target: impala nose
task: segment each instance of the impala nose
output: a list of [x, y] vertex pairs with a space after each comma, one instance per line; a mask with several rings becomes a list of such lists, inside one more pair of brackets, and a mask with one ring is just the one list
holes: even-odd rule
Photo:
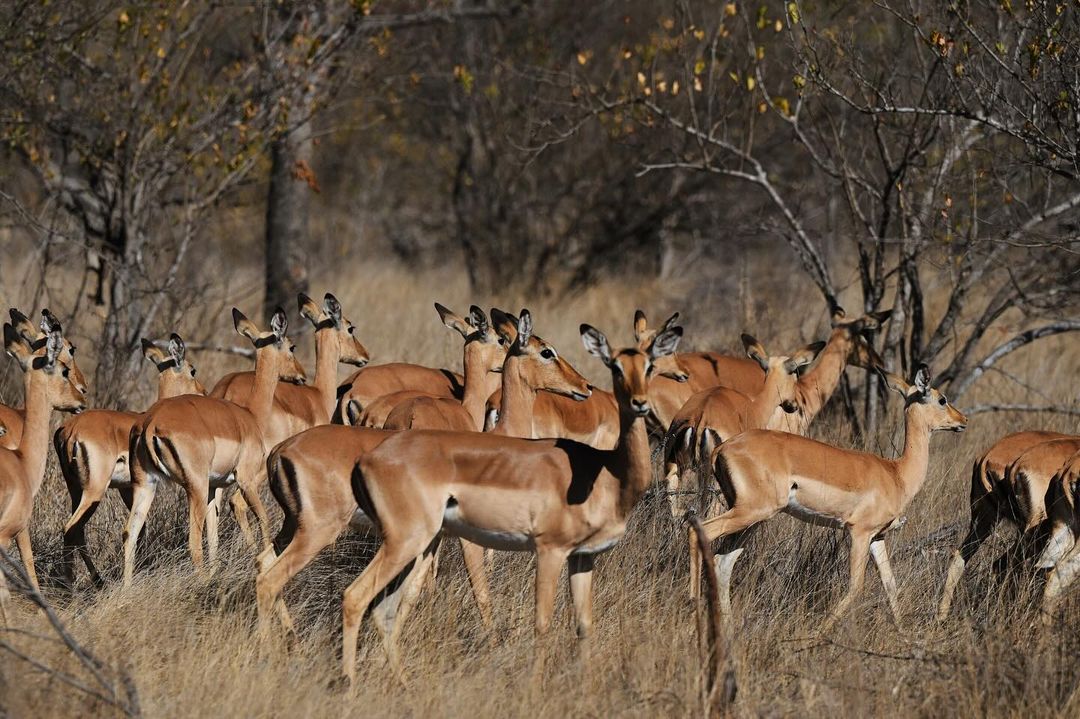
[[649, 404], [647, 400], [635, 398], [631, 400], [631, 407], [637, 415], [642, 416], [649, 413]]

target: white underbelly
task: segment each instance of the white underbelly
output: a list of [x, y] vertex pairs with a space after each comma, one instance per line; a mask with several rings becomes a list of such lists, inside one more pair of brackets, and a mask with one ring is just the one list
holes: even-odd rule
[[210, 478], [209, 485], [211, 489], [220, 489], [229, 487], [236, 483], [236, 478], [235, 472], [231, 472], [225, 475], [212, 475]]
[[798, 488], [793, 486], [789, 492], [788, 503], [783, 511], [790, 515], [810, 524], [835, 528], [842, 528], [846, 525], [843, 520], [838, 517], [809, 508], [799, 503], [797, 497]]
[[531, 551], [535, 549], [535, 544], [532, 537], [522, 532], [495, 530], [476, 526], [469, 524], [462, 519], [459, 508], [455, 503], [444, 509], [443, 530], [448, 534], [462, 538], [485, 547], [506, 551]]
[[117, 458], [110, 476], [109, 488], [127, 488], [131, 486], [130, 476], [126, 453]]

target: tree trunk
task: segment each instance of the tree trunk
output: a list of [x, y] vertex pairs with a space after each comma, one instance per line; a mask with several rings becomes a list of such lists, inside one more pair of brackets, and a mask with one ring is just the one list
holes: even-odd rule
[[310, 169], [312, 143], [310, 122], [305, 122], [271, 144], [272, 163], [267, 203], [265, 237], [265, 287], [264, 314], [268, 319], [279, 305], [284, 308], [296, 307], [296, 294], [308, 291], [307, 239], [310, 195], [317, 186]]

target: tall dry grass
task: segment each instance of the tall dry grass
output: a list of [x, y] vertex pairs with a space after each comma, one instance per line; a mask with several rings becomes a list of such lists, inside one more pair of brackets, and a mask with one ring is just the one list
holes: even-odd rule
[[[352, 694], [332, 688], [339, 671], [341, 591], [359, 574], [376, 545], [368, 538], [343, 537], [287, 587], [286, 598], [299, 624], [300, 644], [290, 649], [280, 640], [260, 641], [255, 634], [253, 564], [229, 517], [223, 523], [223, 566], [212, 579], [194, 577], [186, 551], [186, 517], [179, 492], [159, 491], [141, 548], [136, 586], [126, 593], [118, 587], [123, 506], [112, 493], [89, 526], [89, 545], [111, 582], [101, 591], [82, 583], [70, 596], [55, 584], [68, 496], [52, 465], [33, 514], [33, 539], [46, 594], [76, 637], [107, 664], [130, 673], [148, 716], [236, 715], [241, 716], [678, 716], [699, 714], [699, 665], [693, 607], [687, 596], [685, 529], [671, 518], [664, 498], [649, 495], [636, 510], [623, 542], [597, 562], [595, 635], [584, 649], [572, 637], [566, 596], [560, 596], [551, 654], [542, 668], [534, 666], [532, 557], [499, 553], [492, 570], [496, 629], [489, 634], [478, 621], [457, 550], [450, 544], [436, 589], [423, 597], [403, 636], [411, 680], [403, 687], [390, 677], [374, 630], [367, 626], [361, 642], [360, 682]], [[928, 481], [889, 543], [901, 594], [904, 624], [895, 627], [873, 568], [868, 568], [867, 589], [851, 613], [825, 641], [814, 631], [847, 585], [847, 547], [841, 534], [778, 517], [755, 534], [736, 570], [734, 655], [739, 685], [737, 715], [1080, 716], [1080, 601], [1066, 601], [1052, 630], [1040, 627], [1033, 602], [1038, 587], [1026, 580], [1003, 585], [993, 579], [989, 566], [1013, 537], [1004, 529], [981, 552], [964, 578], [952, 617], [941, 626], [931, 622], [949, 554], [966, 524], [970, 460], [1005, 432], [1033, 426], [1077, 431], [1077, 422], [1050, 416], [978, 415], [966, 434], [934, 437]], [[641, 305], [659, 320], [676, 308], [685, 314], [688, 345], [733, 348], [740, 329], [751, 329], [771, 347], [789, 348], [828, 333], [824, 311], [793, 312], [791, 308], [820, 306], [809, 289], [771, 261], [755, 268], [749, 289], [726, 277], [625, 287], [610, 283], [574, 297], [531, 303], [538, 330], [590, 378], [606, 386], [605, 370], [581, 349], [576, 326], [584, 320], [606, 330], [616, 343], [629, 342], [632, 310]], [[404, 360], [458, 367], [461, 340], [437, 323], [432, 300], [460, 310], [472, 303], [518, 309], [521, 296], [471, 298], [458, 272], [437, 269], [419, 276], [391, 266], [368, 266], [356, 272], [325, 271], [314, 289], [335, 291], [376, 361]], [[12, 716], [107, 716], [114, 711], [7, 653], [0, 662], [0, 712]], [[1016, 400], [1074, 396], [1080, 350], [1063, 339], [1017, 357], [1005, 369], [1034, 386], [1032, 390], [995, 377], [980, 386], [981, 399]], [[40, 661], [79, 673], [61, 646], [35, 635], [47, 633], [42, 619], [21, 602], [17, 626], [28, 633], [6, 633], [6, 641]], [[869, 447], [892, 454], [901, 445], [900, 400], [888, 404], [889, 424]], [[203, 307], [200, 316], [219, 316], [213, 327], [197, 320], [177, 327], [181, 332], [231, 337], [225, 307]], [[204, 382], [245, 364], [232, 358], [211, 355], [195, 357]], [[844, 445], [853, 441], [838, 416], [825, 415], [813, 427], [814, 435]], [[249, 276], [237, 271], [221, 297], [242, 297]], [[142, 406], [151, 395], [149, 376], [128, 394], [133, 407]], [[79, 361], [92, 363], [94, 347], [81, 343]]]

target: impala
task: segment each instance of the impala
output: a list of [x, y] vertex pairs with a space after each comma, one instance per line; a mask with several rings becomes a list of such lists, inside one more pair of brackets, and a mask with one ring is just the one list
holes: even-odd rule
[[[0, 449], [0, 546], [6, 550], [14, 537], [33, 588], [39, 589], [30, 537], [29, 526], [34, 500], [44, 480], [48, 448], [50, 415], [53, 410], [80, 411], [85, 407], [85, 387], [76, 383], [71, 368], [60, 359], [64, 349], [64, 341], [59, 329], [49, 330], [43, 349], [37, 352], [9, 323], [3, 326], [4, 347], [7, 353], [15, 359], [24, 373], [25, 419], [18, 445], [15, 449]], [[4, 573], [0, 571], [0, 620], [5, 626], [8, 622], [9, 591]]]
[[[948, 616], [954, 594], [967, 564], [1002, 519], [1006, 520], [1021, 529], [1021, 536], [1011, 552], [1015, 555], [1026, 543], [1025, 538], [1045, 517], [1044, 499], [1050, 480], [1066, 457], [1054, 450], [1053, 442], [1070, 439], [1070, 435], [1041, 431], [1025, 431], [1008, 435], [1000, 439], [973, 463], [970, 496], [970, 518], [968, 532], [951, 557], [944, 589], [936, 617], [940, 622]], [[1022, 477], [1009, 469], [1022, 457], [1027, 457]], [[1042, 460], [1036, 448], [1047, 446], [1050, 450]], [[1006, 563], [1004, 557], [995, 564], [1002, 568]]]
[[[208, 534], [211, 563], [216, 559], [217, 547], [216, 507], [208, 515], [207, 506], [211, 490], [221, 490], [235, 483], [258, 518], [265, 543], [269, 545], [269, 521], [257, 490], [265, 476], [265, 447], [263, 434], [270, 422], [275, 387], [279, 381], [303, 381], [304, 372], [286, 335], [287, 321], [284, 311], [278, 308], [271, 320], [271, 331], [263, 332], [234, 307], [233, 318], [236, 330], [252, 342], [256, 349], [255, 381], [249, 408], [222, 399], [193, 395], [168, 398], [153, 404], [132, 434], [129, 459], [133, 504], [124, 535], [124, 585], [129, 586], [133, 576], [136, 545], [159, 482], [169, 480], [179, 484], [187, 494], [189, 511], [189, 549], [196, 568], [201, 570], [203, 562], [202, 532], [204, 523], [209, 519]], [[244, 512], [237, 512], [237, 519], [249, 544], [255, 543]]]
[[[129, 510], [132, 503], [132, 491], [128, 468], [129, 436], [142, 417], [141, 413], [98, 409], [84, 412], [66, 421], [54, 434], [53, 443], [71, 500], [72, 515], [64, 527], [64, 574], [69, 585], [74, 585], [75, 553], [79, 553], [95, 585], [102, 585], [102, 580], [91, 558], [86, 543], [85, 528], [109, 487], [116, 487]], [[186, 359], [186, 347], [179, 335], [171, 334], [167, 352], [142, 339], [143, 356], [156, 367], [158, 374], [158, 399], [188, 394], [205, 394], [205, 390], [195, 377], [195, 369]]]
[[[351, 486], [358, 459], [395, 433], [377, 429], [329, 426], [310, 429], [276, 447], [267, 462], [271, 490], [286, 515], [281, 531], [273, 543], [280, 556], [261, 560], [263, 567], [256, 581], [260, 621], [263, 627], [275, 606], [287, 631], [293, 631], [292, 622], [279, 595], [286, 583], [320, 551], [349, 527], [366, 531], [372, 526], [358, 505]], [[500, 375], [507, 398], [507, 420], [490, 433], [497, 436], [509, 436], [526, 421], [534, 398], [543, 390], [585, 399], [590, 391], [586, 380], [558, 355], [554, 347], [532, 332], [531, 314], [525, 309], [516, 325], [508, 315], [492, 310], [495, 326], [508, 348]], [[462, 543], [463, 554], [474, 597], [485, 625], [491, 627], [491, 611], [482, 553], [474, 545]]]
[[[9, 314], [13, 331], [25, 341], [35, 353], [44, 349], [49, 332], [54, 331], [62, 333], [62, 326], [54, 315], [47, 309], [43, 310], [40, 328], [36, 327], [26, 316], [16, 309], [10, 308]], [[25, 416], [25, 411], [0, 404], [0, 448], [16, 449], [22, 434]], [[60, 362], [69, 368], [70, 376], [77, 387], [87, 387], [86, 381], [74, 358], [76, 348], [64, 337], [62, 350], [59, 356]]]
[[[270, 420], [264, 435], [268, 448], [297, 433], [313, 426], [329, 423], [336, 405], [337, 369], [339, 363], [362, 367], [369, 361], [369, 353], [355, 337], [355, 325], [343, 316], [341, 305], [333, 294], [327, 293], [321, 307], [302, 292], [298, 297], [299, 314], [312, 324], [315, 330], [316, 368], [311, 385], [280, 382], [276, 385]], [[250, 403], [255, 380], [255, 372], [247, 371], [224, 375], [211, 390], [210, 396], [246, 406]]]
[[[899, 624], [900, 612], [896, 587], [883, 538], [885, 531], [898, 525], [907, 506], [921, 488], [927, 474], [930, 434], [936, 430], [963, 431], [968, 419], [950, 404], [942, 393], [931, 387], [928, 369], [923, 365], [916, 371], [913, 386], [896, 376], [882, 373], [888, 386], [905, 397], [905, 442], [902, 454], [894, 460], [851, 450], [845, 450], [797, 435], [769, 430], [750, 430], [727, 441], [715, 451], [715, 472], [730, 510], [703, 523], [707, 539], [727, 538], [729, 546], [716, 559], [720, 584], [721, 612], [729, 619], [731, 571], [743, 548], [731, 548], [749, 528], [782, 512], [814, 524], [846, 529], [850, 538], [850, 579], [847, 592], [833, 611], [822, 630], [827, 631], [856, 598], [862, 589], [868, 552], [875, 560], [895, 619]], [[695, 542], [691, 542], [691, 595], [699, 596], [701, 558]]]
[[[557, 394], [542, 393], [537, 396], [535, 403], [524, 416], [529, 418], [529, 425], [522, 424], [507, 435], [531, 438], [561, 438], [570, 439], [601, 449], [610, 449], [614, 447], [619, 435], [619, 412], [613, 393], [593, 388], [592, 396], [583, 402]], [[663, 376], [678, 382], [687, 382], [688, 374], [679, 362], [677, 354], [657, 358], [653, 376]], [[646, 351], [652, 344], [659, 331], [648, 329], [644, 314], [640, 309], [635, 312], [634, 324], [635, 338], [638, 349]], [[498, 426], [502, 397], [501, 389], [489, 398], [486, 425], [487, 430]], [[675, 313], [662, 325], [660, 332], [675, 326], [679, 315]]]
[[675, 353], [682, 328], [672, 328], [657, 336], [649, 353], [633, 348], [612, 352], [604, 334], [587, 325], [580, 326], [585, 347], [609, 367], [620, 412], [621, 433], [615, 450], [600, 450], [568, 440], [529, 440], [478, 434], [421, 431], [391, 435], [358, 462], [352, 481], [358, 507], [384, 538], [382, 546], [357, 580], [345, 592], [343, 603], [343, 669], [348, 681], [355, 681], [356, 646], [361, 621], [371, 602], [412, 563], [405, 581], [382, 598], [377, 612], [390, 662], [401, 674], [397, 653], [397, 635], [409, 613], [415, 594], [414, 581], [425, 573], [441, 531], [488, 547], [536, 553], [536, 631], [542, 635], [549, 629], [559, 574], [567, 561], [579, 637], [588, 635], [592, 622], [592, 572], [595, 555], [613, 547], [624, 533], [628, 516], [653, 479], [646, 426], [648, 381], [657, 358]]
[[[791, 415], [778, 409], [772, 428], [802, 434], [838, 386], [847, 363], [872, 370], [880, 365], [880, 360], [862, 335], [880, 328], [891, 314], [891, 310], [873, 312], [853, 319], [848, 318], [842, 308], [834, 305], [831, 315], [832, 333], [817, 362], [800, 377], [796, 402], [799, 411]], [[679, 410], [692, 395], [711, 387], [726, 386], [751, 396], [760, 386], [764, 379], [754, 361], [713, 352], [679, 353], [678, 360], [689, 372], [689, 381], [681, 384], [659, 377], [650, 385], [650, 403], [654, 410], [654, 418], [666, 431]]]
[[[826, 344], [818, 341], [787, 356], [769, 356], [764, 347], [752, 336], [743, 333], [741, 339], [747, 354], [764, 373], [764, 383], [752, 394], [748, 395], [728, 387], [718, 386], [693, 395], [679, 411], [672, 422], [665, 442], [666, 480], [669, 492], [675, 493], [688, 470], [708, 464], [716, 445], [748, 429], [762, 429], [768, 426], [778, 408], [787, 413], [794, 413], [797, 408], [795, 404], [798, 371], [813, 361]], [[706, 473], [701, 473], [700, 496], [704, 497]], [[678, 503], [672, 502], [673, 513], [679, 513]]]

